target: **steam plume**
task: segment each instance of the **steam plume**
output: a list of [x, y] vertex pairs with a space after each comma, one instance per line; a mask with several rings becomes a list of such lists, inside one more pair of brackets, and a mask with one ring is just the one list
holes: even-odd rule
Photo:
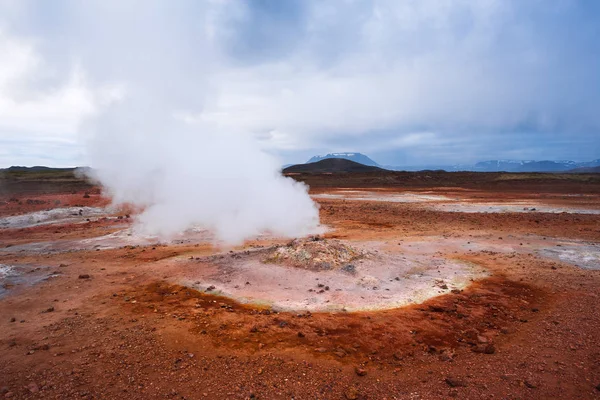
[[215, 4], [179, 3], [167, 6], [163, 3], [130, 2], [119, 3], [91, 2], [81, 9], [78, 17], [87, 22], [80, 36], [74, 40], [84, 68], [92, 82], [110, 82], [112, 89], [104, 92], [103, 104], [95, 115], [83, 123], [81, 131], [87, 137], [89, 162], [96, 178], [118, 203], [129, 203], [139, 206], [143, 211], [136, 217], [137, 229], [166, 238], [193, 226], [200, 225], [213, 231], [218, 239], [230, 243], [237, 243], [263, 232], [292, 237], [308, 234], [318, 226], [318, 209], [308, 195], [306, 186], [281, 175], [279, 162], [263, 150], [252, 132], [242, 126], [234, 129], [205, 122], [202, 116], [207, 103], [219, 102], [218, 94], [223, 83], [215, 79], [226, 63], [212, 32], [215, 27]]
[[90, 122], [87, 129], [92, 133], [89, 148], [93, 169], [93, 177], [100, 182], [118, 203], [131, 203], [144, 209], [136, 219], [138, 231], [163, 237], [170, 237], [193, 226], [200, 225], [213, 231], [218, 239], [228, 243], [235, 244], [266, 231], [278, 235], [292, 237], [305, 235], [315, 231], [319, 223], [317, 207], [307, 194], [307, 186], [281, 175], [278, 161], [263, 151], [250, 136], [222, 131], [217, 128], [199, 124], [192, 125], [180, 119], [165, 114], [165, 110], [153, 109], [154, 114], [134, 103], [132, 107], [123, 104], [113, 107], [106, 113]]

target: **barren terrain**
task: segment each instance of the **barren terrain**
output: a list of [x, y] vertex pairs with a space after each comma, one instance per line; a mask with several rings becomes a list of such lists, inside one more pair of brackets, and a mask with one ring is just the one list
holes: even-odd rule
[[97, 189], [73, 179], [22, 178], [3, 181], [0, 202], [0, 395], [6, 398], [173, 399], [469, 399], [600, 399], [600, 179], [597, 174], [549, 175], [542, 174], [410, 173], [376, 173], [360, 174], [306, 174], [293, 177], [309, 183], [327, 233], [294, 241], [265, 234], [233, 249], [216, 245], [211, 234], [199, 226], [166, 243], [135, 233], [135, 210], [114, 207]]

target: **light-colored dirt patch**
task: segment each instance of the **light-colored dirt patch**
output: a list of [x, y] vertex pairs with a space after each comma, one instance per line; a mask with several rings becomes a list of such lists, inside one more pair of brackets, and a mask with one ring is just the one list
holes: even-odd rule
[[89, 218], [96, 218], [109, 215], [115, 211], [113, 208], [95, 207], [65, 207], [63, 208], [57, 208], [18, 215], [16, 215], [0, 218], [0, 228], [10, 229], [14, 229], [32, 227], [48, 224], [63, 224], [80, 222], [84, 222]]
[[334, 199], [369, 202], [416, 203], [433, 210], [445, 212], [470, 213], [554, 213], [600, 214], [600, 209], [590, 207], [558, 206], [544, 203], [540, 201], [531, 199], [523, 200], [506, 200], [501, 202], [487, 201], [478, 201], [471, 198], [451, 197], [443, 195], [424, 193], [399, 193], [379, 191], [339, 190], [329, 193], [312, 194], [313, 199]]
[[560, 245], [560, 247], [547, 248], [539, 250], [539, 254], [545, 257], [556, 259], [563, 262], [577, 266], [584, 269], [595, 270], [600, 270], [600, 246], [589, 244], [571, 244], [569, 245]]
[[264, 262], [276, 249], [232, 253], [196, 260], [178, 260], [175, 268], [170, 271], [170, 281], [213, 294], [218, 294], [245, 303], [269, 306], [275, 309], [291, 311], [348, 311], [389, 309], [422, 302], [430, 298], [465, 288], [473, 280], [488, 276], [482, 268], [472, 264], [444, 258], [382, 251], [383, 243], [350, 243], [343, 243], [364, 256], [350, 264], [327, 269], [304, 268], [284, 263]]

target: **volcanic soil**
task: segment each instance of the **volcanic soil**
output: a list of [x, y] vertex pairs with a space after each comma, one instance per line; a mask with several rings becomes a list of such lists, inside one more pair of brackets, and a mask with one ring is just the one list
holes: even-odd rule
[[[389, 173], [294, 175], [310, 185], [327, 233], [290, 244], [290, 239], [262, 236], [230, 249], [216, 246], [208, 233], [195, 230], [164, 244], [150, 237], [138, 237], [132, 228], [136, 210], [112, 207], [98, 189], [57, 182], [36, 191], [31, 181], [23, 192], [14, 183], [0, 202], [0, 397], [20, 399], [159, 399], [443, 399], [451, 397], [467, 399], [600, 399], [600, 179], [592, 175], [487, 174]], [[396, 304], [383, 302], [418, 286], [421, 296]], [[329, 312], [322, 306], [334, 298], [356, 302], [349, 312], [340, 306]], [[286, 281], [285, 275], [268, 275], [279, 268], [287, 268], [311, 279]], [[367, 272], [372, 275], [373, 286], [353, 285], [351, 278]], [[323, 247], [324, 261], [311, 259], [312, 241]], [[244, 277], [246, 265], [259, 265], [267, 272]], [[412, 263], [403, 275], [387, 276], [383, 272], [403, 267], [403, 262]], [[357, 255], [375, 253], [379, 254], [361, 265]], [[371, 305], [360, 310], [361, 289]], [[471, 267], [478, 272], [469, 276], [455, 265]], [[286, 302], [285, 291], [298, 296], [299, 302]], [[451, 278], [459, 270], [464, 282], [456, 285]], [[344, 297], [344, 290], [358, 295]]]

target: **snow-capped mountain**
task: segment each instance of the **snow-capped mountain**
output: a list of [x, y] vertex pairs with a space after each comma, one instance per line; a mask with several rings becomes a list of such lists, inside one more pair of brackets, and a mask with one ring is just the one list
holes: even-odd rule
[[550, 161], [522, 160], [510, 160], [504, 159], [483, 161], [479, 162], [474, 165], [438, 165], [396, 166], [386, 165], [382, 166], [364, 154], [357, 152], [336, 152], [312, 157], [307, 163], [314, 163], [325, 159], [340, 158], [350, 160], [365, 165], [379, 167], [391, 170], [417, 171], [422, 170], [468, 171], [489, 172], [560, 172], [583, 168], [594, 168], [600, 166], [600, 159], [586, 162], [578, 162], [567, 160]]
[[479, 162], [474, 166], [473, 170], [477, 171], [488, 172], [506, 171], [507, 172], [552, 172], [565, 171], [577, 168], [588, 167], [595, 167], [600, 165], [600, 160], [596, 160], [588, 162], [578, 162], [567, 160], [556, 161], [510, 160], [491, 160], [487, 161]]

